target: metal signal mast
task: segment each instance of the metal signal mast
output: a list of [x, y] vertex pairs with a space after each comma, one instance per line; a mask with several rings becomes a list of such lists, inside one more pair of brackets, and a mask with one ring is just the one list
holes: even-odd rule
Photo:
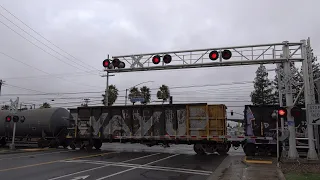
[[[103, 65], [106, 71], [110, 73], [130, 72], [139, 71], [166, 70], [173, 69], [198, 68], [228, 66], [250, 65], [259, 64], [269, 64], [280, 63], [288, 61], [302, 61], [303, 59], [300, 48], [302, 44], [301, 42], [295, 43], [284, 42], [280, 43], [255, 45], [228, 47], [214, 48], [190, 50], [164, 52], [140, 54], [117, 56], [112, 56], [113, 60], [109, 59], [104, 60]], [[287, 58], [283, 58], [280, 56], [283, 46], [289, 46], [291, 54]]]
[[[288, 121], [289, 137], [289, 149], [288, 158], [292, 159], [296, 159], [298, 155], [296, 147], [296, 135], [294, 121], [294, 117], [292, 116], [290, 111], [296, 102], [298, 100], [293, 101], [293, 95], [294, 91], [292, 88], [295, 82], [293, 80], [293, 75], [290, 69], [290, 65], [294, 62], [303, 62], [303, 78], [307, 112], [310, 104], [314, 104], [314, 90], [311, 64], [312, 60], [311, 59], [310, 40], [302, 40], [299, 42], [291, 42], [285, 41], [280, 43], [252, 45], [214, 48], [190, 50], [137, 54], [117, 56], [113, 56], [112, 60], [108, 58], [103, 61], [103, 65], [107, 74], [112, 73], [116, 73], [142, 71], [167, 70], [175, 69], [202, 68], [228, 66], [254, 65], [259, 64], [276, 64], [280, 64], [283, 66], [281, 82], [283, 89], [281, 88], [280, 93], [285, 95], [287, 112], [286, 116]], [[309, 146], [308, 159], [317, 159], [317, 154], [315, 150], [313, 135], [313, 126], [309, 123], [308, 127], [309, 141]], [[280, 103], [282, 100], [282, 95], [280, 97]], [[307, 121], [309, 116], [307, 114]]]

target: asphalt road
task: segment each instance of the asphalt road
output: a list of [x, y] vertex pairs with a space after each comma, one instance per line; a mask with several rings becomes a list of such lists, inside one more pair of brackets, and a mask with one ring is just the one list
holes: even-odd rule
[[[65, 150], [61, 149], [38, 152], [32, 152], [13, 154], [0, 155], [0, 180], [14, 180], [18, 179], [29, 180], [80, 180], [82, 179], [89, 180], [93, 179], [98, 180], [106, 179], [113, 180], [166, 180], [198, 180], [207, 179], [227, 156], [211, 155], [199, 156], [194, 153], [191, 146], [172, 146], [171, 148], [153, 147], [147, 147], [140, 145], [127, 144], [123, 145], [122, 144], [105, 144], [100, 151], [96, 150], [89, 152], [81, 150]], [[233, 151], [228, 154], [235, 155], [241, 154], [241, 151]]]

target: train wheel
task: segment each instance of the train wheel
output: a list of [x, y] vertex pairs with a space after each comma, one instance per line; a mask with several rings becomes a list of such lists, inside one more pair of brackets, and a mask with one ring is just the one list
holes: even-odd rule
[[68, 147], [68, 143], [66, 141], [62, 141], [60, 145], [65, 149]]
[[221, 147], [217, 149], [218, 154], [221, 155], [226, 155], [229, 150], [228, 146], [226, 145], [221, 145]]
[[45, 140], [41, 138], [41, 140], [40, 138], [37, 142], [38, 147], [40, 148], [44, 148], [46, 143], [45, 144]]
[[58, 148], [59, 144], [58, 141], [57, 141], [54, 139], [50, 141], [50, 147], [53, 148]]
[[94, 145], [95, 149], [100, 149], [102, 146], [102, 141], [100, 140], [94, 140], [93, 143], [93, 147]]
[[203, 150], [202, 144], [196, 143], [198, 144], [194, 144], [194, 150], [197, 154], [202, 155], [206, 154], [204, 148]]

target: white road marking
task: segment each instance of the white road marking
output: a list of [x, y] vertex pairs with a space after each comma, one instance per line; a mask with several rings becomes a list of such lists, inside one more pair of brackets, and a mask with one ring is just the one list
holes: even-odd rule
[[[194, 173], [199, 174], [208, 175], [212, 174], [212, 171], [195, 170], [191, 169], [179, 168], [170, 167], [160, 166], [139, 165], [138, 169], [150, 169], [159, 170], [180, 172], [189, 173]], [[138, 164], [120, 163], [115, 162], [97, 161], [91, 161], [87, 160], [89, 161], [67, 161], [69, 162], [80, 163], [84, 163], [100, 165], [118, 166], [122, 167], [126, 167], [130, 168], [137, 167]]]
[[37, 154], [31, 154], [22, 156], [12, 157], [4, 158], [0, 159], [0, 162], [2, 160], [6, 160], [15, 159], [27, 157], [34, 156], [41, 156], [51, 154], [63, 153], [68, 152], [72, 152], [72, 150], [68, 151], [62, 151], [52, 152]]
[[[132, 168], [122, 171], [106, 176], [96, 179], [97, 180], [101, 180], [111, 177], [121, 174], [126, 172], [131, 171], [138, 168], [143, 166], [143, 165], [139, 165], [139, 166]], [[155, 161], [149, 162], [151, 163], [144, 164], [144, 165], [148, 165], [164, 160], [171, 158], [180, 154], [175, 154], [170, 156], [169, 156], [165, 158], [160, 159]]]
[[[132, 159], [127, 160], [119, 162], [119, 163], [122, 163], [128, 162], [141, 159], [157, 155], [162, 154], [160, 153], [154, 153], [156, 154], [152, 154], [144, 156], [139, 157]], [[99, 161], [83, 160], [66, 160], [68, 161], [63, 160], [63, 161], [60, 162], [100, 162], [104, 164], [109, 163], [106, 161]], [[118, 162], [109, 162], [112, 163], [118, 163]]]
[[89, 175], [85, 175], [87, 176], [81, 176], [73, 178], [72, 180], [81, 180], [82, 179], [83, 180], [89, 177]]
[[47, 180], [52, 180], [59, 179], [70, 176], [85, 172], [92, 171], [94, 170], [103, 168], [108, 166], [110, 165], [104, 165], [106, 166], [102, 166], [89, 169], [81, 171], [79, 171], [75, 173], [68, 174], [61, 176], [49, 179]]
[[[85, 172], [93, 171], [94, 170], [99, 169], [110, 166], [111, 165], [103, 165], [105, 166], [101, 166], [85, 170], [76, 172], [74, 173], [68, 174], [53, 178], [47, 180], [54, 180], [59, 179], [70, 176], [78, 174]], [[154, 154], [143, 156], [137, 158], [131, 159], [124, 161], [122, 162], [127, 162], [135, 160], [144, 158], [160, 154], [162, 153], [157, 153], [155, 154]], [[71, 162], [69, 161], [61, 161], [64, 162]]]

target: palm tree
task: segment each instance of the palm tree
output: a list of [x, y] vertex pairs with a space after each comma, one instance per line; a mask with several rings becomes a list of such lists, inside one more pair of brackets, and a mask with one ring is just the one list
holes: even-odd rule
[[51, 108], [51, 105], [49, 103], [45, 102], [41, 105], [40, 109], [41, 108]]
[[149, 103], [150, 103], [151, 97], [150, 90], [151, 89], [146, 86], [144, 86], [140, 88], [141, 97], [145, 98], [144, 99], [144, 101], [140, 103], [145, 105]]
[[[137, 87], [132, 87], [130, 90], [129, 95], [128, 96], [130, 100], [133, 98], [141, 97], [141, 93]], [[133, 106], [135, 102], [130, 101], [133, 103]]]
[[169, 99], [170, 95], [169, 87], [163, 84], [159, 89], [157, 93], [157, 98], [163, 100], [163, 102], [167, 101]]
[[[117, 100], [118, 94], [118, 90], [116, 86], [114, 85], [109, 85], [108, 90], [108, 106], [112, 106], [115, 102]], [[103, 99], [102, 102], [104, 105], [105, 103], [105, 99], [104, 101], [105, 95], [106, 94], [102, 94]]]

